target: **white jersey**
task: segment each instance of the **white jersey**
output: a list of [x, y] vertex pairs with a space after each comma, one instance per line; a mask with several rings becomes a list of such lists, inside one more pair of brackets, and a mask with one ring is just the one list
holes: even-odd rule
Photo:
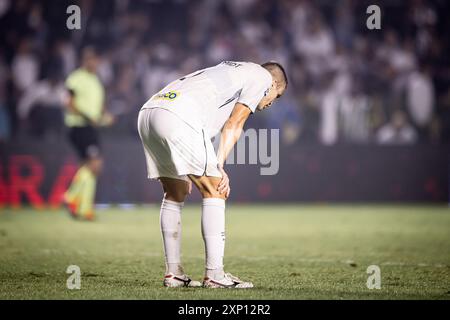
[[215, 66], [197, 71], [172, 82], [159, 92], [150, 98], [141, 109], [163, 108], [173, 112], [196, 130], [206, 130], [211, 138], [219, 133], [230, 115], [236, 102], [244, 104], [254, 112], [261, 99], [266, 95], [272, 84], [272, 76], [266, 69], [257, 64], [249, 62], [239, 62], [225, 61]]

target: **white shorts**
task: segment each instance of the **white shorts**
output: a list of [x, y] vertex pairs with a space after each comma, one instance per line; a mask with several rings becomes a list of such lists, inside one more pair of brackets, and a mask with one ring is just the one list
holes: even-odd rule
[[175, 114], [168, 110], [160, 108], [153, 108], [151, 109], [143, 109], [139, 112], [138, 121], [138, 129], [144, 148], [149, 179], [157, 179], [161, 177], [165, 177], [189, 181], [188, 175], [221, 177], [221, 174], [217, 167], [218, 163], [216, 154], [211, 141], [205, 130], [192, 127]]

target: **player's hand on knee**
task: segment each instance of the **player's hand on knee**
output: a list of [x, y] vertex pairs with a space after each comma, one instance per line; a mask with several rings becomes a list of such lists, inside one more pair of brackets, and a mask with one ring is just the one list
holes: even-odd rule
[[222, 178], [218, 186], [218, 190], [220, 194], [225, 194], [228, 199], [231, 190], [229, 182], [229, 178], [228, 176], [222, 167], [219, 166], [218, 168], [222, 175]]

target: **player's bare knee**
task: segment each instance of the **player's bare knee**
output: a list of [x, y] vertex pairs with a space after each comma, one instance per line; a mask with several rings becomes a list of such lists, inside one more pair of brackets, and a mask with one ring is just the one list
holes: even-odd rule
[[199, 190], [199, 191], [203, 198], [208, 197], [209, 193], [210, 194], [209, 190], [205, 188], [202, 185], [198, 186], [200, 185], [196, 185], [198, 190]]
[[202, 198], [218, 198], [226, 200], [227, 198], [226, 193], [221, 193], [218, 191], [216, 186], [213, 187], [209, 188], [208, 188], [202, 191], [200, 191], [202, 195]]
[[225, 193], [221, 194], [218, 190], [218, 186], [220, 182], [220, 180], [213, 178], [206, 178], [206, 177], [201, 180], [199, 190], [202, 195], [202, 198], [217, 198], [226, 199], [227, 198]]

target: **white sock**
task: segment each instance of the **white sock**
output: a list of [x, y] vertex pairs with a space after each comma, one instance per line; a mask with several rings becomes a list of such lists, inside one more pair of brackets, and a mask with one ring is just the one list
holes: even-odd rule
[[184, 273], [181, 264], [181, 256], [180, 252], [181, 246], [181, 213], [184, 203], [185, 202], [175, 202], [164, 198], [161, 205], [160, 216], [160, 224], [163, 242], [166, 266], [166, 274], [171, 272], [177, 275], [181, 275]]
[[218, 198], [204, 198], [202, 204], [202, 215], [201, 219], [202, 233], [205, 245], [206, 258], [205, 273], [206, 277], [217, 279], [222, 279], [224, 276], [223, 265], [223, 261], [225, 245], [225, 200]]

